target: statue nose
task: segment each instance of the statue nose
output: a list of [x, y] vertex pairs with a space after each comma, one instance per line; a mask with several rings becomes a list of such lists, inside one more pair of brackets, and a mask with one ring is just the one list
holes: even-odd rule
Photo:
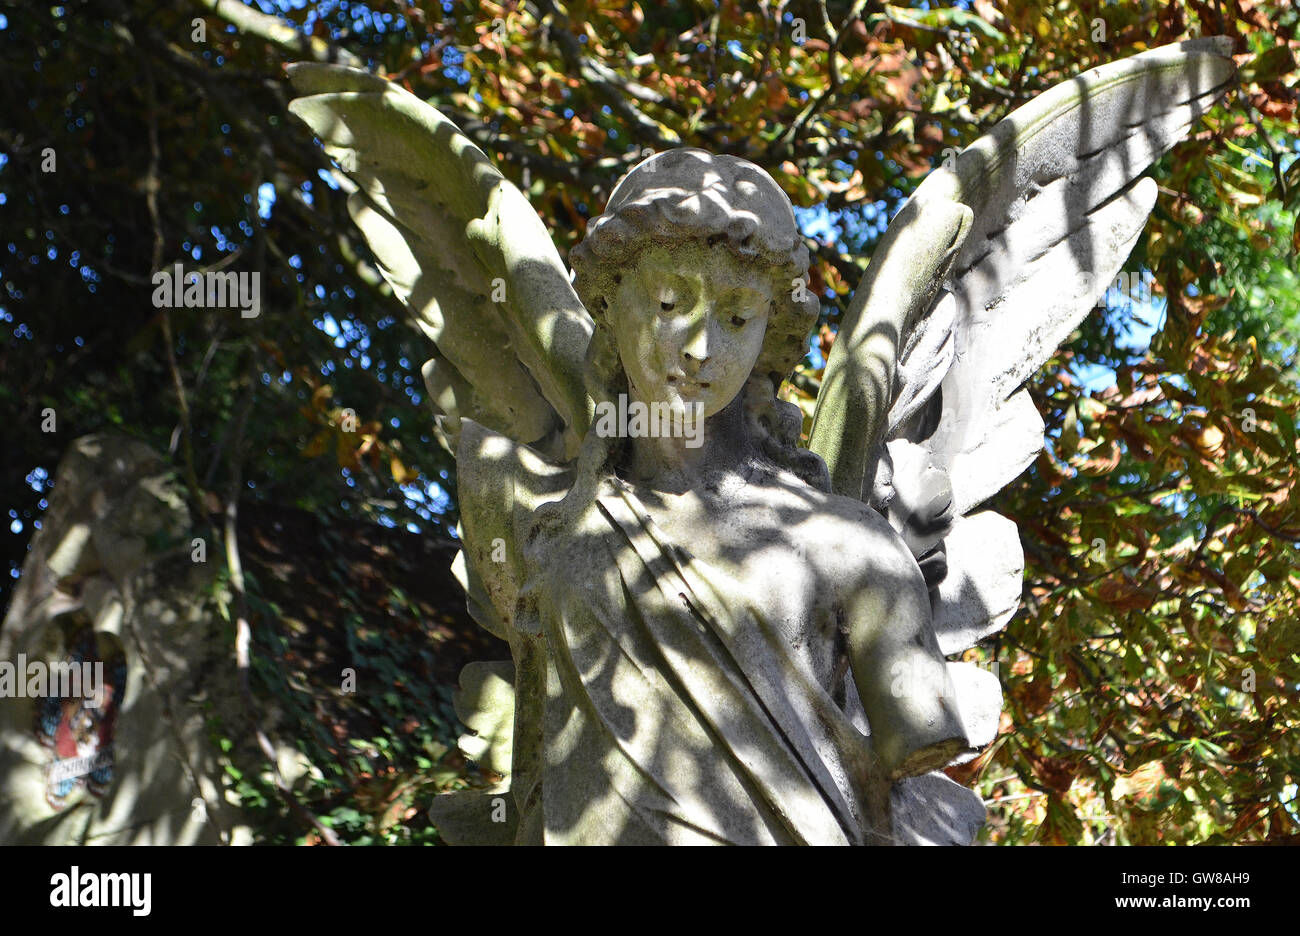
[[713, 324], [707, 315], [699, 323], [696, 329], [682, 347], [681, 354], [684, 366], [689, 374], [695, 374], [707, 363], [711, 360], [714, 352], [714, 344], [716, 337], [713, 332]]
[[711, 356], [705, 353], [701, 354], [697, 348], [695, 354], [688, 350], [683, 350], [682, 355], [687, 370], [692, 375], [698, 372], [707, 362], [711, 360]]

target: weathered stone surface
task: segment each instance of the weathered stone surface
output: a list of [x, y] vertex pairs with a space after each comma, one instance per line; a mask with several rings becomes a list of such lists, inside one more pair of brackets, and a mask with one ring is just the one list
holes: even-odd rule
[[[490, 813], [502, 790], [447, 797], [432, 810], [452, 841], [539, 843], [969, 843], [984, 820], [980, 798], [936, 772], [987, 745], [997, 733], [1002, 698], [995, 674], [947, 660], [1003, 627], [1018, 603], [1023, 559], [1012, 521], [973, 509], [1016, 477], [1042, 449], [1043, 422], [1021, 385], [1069, 335], [1126, 257], [1152, 206], [1152, 183], [1134, 181], [1221, 94], [1235, 71], [1224, 43], [1205, 39], [1153, 51], [1085, 73], [1017, 111], [920, 185], [878, 245], [829, 358], [807, 449], [801, 446], [802, 415], [775, 392], [802, 355], [820, 303], [805, 287], [809, 258], [786, 195], [758, 165], [689, 148], [654, 155], [628, 173], [572, 254], [572, 286], [523, 198], [435, 108], [354, 69], [304, 65], [291, 74], [303, 96], [292, 105], [354, 180], [354, 213], [395, 287], [439, 349], [425, 376], [441, 416], [440, 437], [457, 449], [464, 548], [456, 568], [475, 618], [512, 647], [513, 696], [503, 668], [470, 670], [463, 682], [464, 751], [508, 778], [509, 809]], [[483, 337], [509, 337], [487, 367]]]
[[984, 823], [986, 814], [983, 802], [976, 793], [957, 784], [943, 774], [938, 772], [904, 780], [894, 786], [892, 797], [894, 832], [899, 845], [964, 845], [972, 842]]
[[945, 539], [949, 568], [948, 574], [937, 588], [934, 623], [940, 646], [945, 654], [959, 653], [1000, 630], [1006, 625], [1019, 605], [1024, 558], [1016, 525], [1010, 519], [990, 511], [983, 511], [959, 519]]
[[514, 665], [508, 662], [468, 664], [461, 673], [461, 690], [453, 697], [458, 718], [473, 732], [460, 740], [461, 750], [484, 769], [509, 777], [513, 752], [514, 704]]
[[[234, 681], [218, 621], [202, 597], [213, 581], [214, 565], [192, 562], [189, 520], [179, 488], [160, 458], [144, 445], [122, 437], [101, 435], [76, 439], [58, 469], [50, 502], [0, 633], [0, 660], [28, 659], [48, 662], [97, 656], [104, 661], [110, 697], [98, 711], [77, 700], [0, 698], [0, 842], [38, 844], [188, 844], [249, 841], [249, 833], [236, 809], [226, 802], [217, 755], [205, 725], [207, 715], [224, 713], [233, 725], [239, 716], [227, 709], [234, 696]], [[98, 758], [99, 770], [59, 779], [75, 757]]]

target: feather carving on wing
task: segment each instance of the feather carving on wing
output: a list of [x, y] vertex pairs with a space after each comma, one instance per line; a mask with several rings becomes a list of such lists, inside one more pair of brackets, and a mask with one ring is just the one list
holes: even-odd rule
[[289, 77], [300, 96], [291, 102], [290, 111], [309, 125], [354, 187], [348, 209], [381, 265], [382, 273], [437, 349], [423, 371], [445, 441], [455, 449], [463, 417], [558, 457], [572, 457], [590, 418], [590, 408], [582, 377], [583, 359], [593, 328], [544, 225], [521, 192], [494, 167], [487, 155], [435, 108], [389, 81], [348, 66], [301, 63], [289, 66]]
[[[432, 106], [383, 78], [346, 66], [299, 62], [287, 70], [298, 95], [288, 109], [308, 125], [338, 166], [336, 175], [349, 190], [348, 211], [366, 239], [387, 282], [434, 346], [422, 372], [436, 414], [439, 441], [457, 456], [462, 545], [452, 569], [467, 593], [471, 614], [488, 632], [515, 643], [508, 617], [523, 576], [516, 522], [567, 485], [568, 475], [555, 465], [572, 460], [589, 425], [592, 407], [584, 381], [584, 360], [594, 327], [542, 222], [525, 197], [459, 128]], [[463, 719], [477, 733], [461, 740], [477, 759], [508, 776], [512, 773], [513, 665], [508, 662], [467, 668], [456, 700]], [[450, 795], [440, 800], [439, 828], [501, 833], [503, 826], [481, 823], [476, 794]]]
[[[835, 490], [869, 502], [886, 514], [910, 546], [930, 581], [936, 634], [945, 655], [960, 653], [1005, 626], [1020, 602], [1023, 555], [1015, 523], [978, 505], [1015, 479], [1043, 449], [1044, 424], [1022, 384], [1064, 343], [1111, 283], [1135, 244], [1154, 204], [1158, 186], [1140, 174], [1188, 133], [1193, 122], [1219, 100], [1235, 75], [1230, 39], [1213, 38], [1176, 43], [1094, 69], [1055, 87], [1011, 114], [922, 183], [883, 237], [829, 357], [809, 445], [827, 461]], [[1001, 705], [997, 679], [969, 679], [961, 705], [982, 744], [993, 740]]]

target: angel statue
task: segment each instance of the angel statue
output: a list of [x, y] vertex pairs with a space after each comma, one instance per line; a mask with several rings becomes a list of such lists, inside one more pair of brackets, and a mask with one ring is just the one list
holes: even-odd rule
[[346, 178], [350, 210], [393, 287], [437, 349], [423, 369], [442, 442], [455, 453], [463, 548], [455, 563], [474, 619], [511, 646], [511, 662], [470, 664], [462, 675], [457, 711], [472, 731], [460, 743], [496, 786], [440, 796], [431, 813], [448, 841], [487, 843], [970, 843], [985, 819], [981, 798], [942, 773], [994, 740], [1003, 700], [994, 674], [953, 658], [1004, 627], [1020, 601], [1023, 555], [1014, 522], [978, 506], [1022, 472], [1042, 449], [1044, 425], [1022, 383], [1064, 342], [1118, 273], [1154, 205], [1157, 184], [1138, 175], [1181, 138], [1235, 78], [1228, 39], [1200, 39], [1167, 46], [1091, 70], [1027, 103], [928, 176], [889, 225], [838, 331], [805, 445], [801, 412], [777, 390], [806, 352], [820, 302], [805, 286], [809, 257], [786, 195], [763, 169], [741, 158], [681, 148], [650, 156], [623, 177], [565, 266], [529, 202], [447, 118], [412, 94], [361, 70], [310, 63], [292, 66], [293, 112], [309, 125]]

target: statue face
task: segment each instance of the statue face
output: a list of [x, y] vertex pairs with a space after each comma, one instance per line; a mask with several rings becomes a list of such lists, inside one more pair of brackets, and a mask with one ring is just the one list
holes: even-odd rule
[[702, 402], [706, 418], [723, 409], [742, 390], [762, 350], [772, 296], [769, 282], [724, 246], [697, 245], [683, 245], [673, 250], [657, 246], [643, 250], [634, 266], [623, 271], [609, 314], [623, 366], [639, 398], [646, 403], [661, 402], [684, 406]]

